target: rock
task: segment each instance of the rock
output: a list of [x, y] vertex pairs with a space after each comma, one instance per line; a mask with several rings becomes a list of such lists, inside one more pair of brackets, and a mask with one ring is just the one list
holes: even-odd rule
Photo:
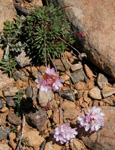
[[12, 148], [14, 150], [16, 149], [17, 144], [14, 142], [16, 138], [16, 134], [12, 132], [9, 134], [9, 144]]
[[36, 97], [35, 92], [35, 88], [32, 86], [28, 86], [25, 93], [26, 93], [26, 97], [29, 99], [30, 99], [34, 100]]
[[39, 91], [38, 100], [40, 105], [43, 107], [47, 106], [48, 102], [50, 102], [53, 98], [54, 100], [54, 94], [50, 89], [47, 93], [43, 91]]
[[78, 90], [81, 90], [86, 88], [85, 82], [78, 82], [75, 84], [75, 88]]
[[82, 141], [77, 139], [73, 139], [73, 140], [70, 144], [70, 146], [71, 150], [87, 150], [87, 148], [86, 147]]
[[3, 145], [1, 142], [0, 146], [0, 150], [10, 150], [12, 149], [8, 146], [9, 145], [4, 143]]
[[70, 109], [72, 108], [68, 109], [65, 109], [64, 112], [64, 119], [66, 119], [69, 120], [67, 119], [71, 120], [75, 119], [78, 115], [78, 111], [75, 109]]
[[13, 6], [13, 1], [11, 0], [1, 0], [0, 3], [0, 19], [1, 17], [0, 24], [0, 32], [3, 28], [4, 22], [7, 20], [13, 20], [14, 17], [15, 19], [16, 13], [16, 12]]
[[52, 142], [54, 141], [49, 141], [51, 142], [47, 142], [45, 146], [44, 150], [62, 150], [62, 146], [58, 144], [54, 143]]
[[44, 74], [46, 70], [46, 66], [41, 66], [40, 65], [39, 70], [42, 74]]
[[85, 77], [84, 71], [82, 70], [83, 69], [76, 71], [73, 73], [71, 73], [72, 81], [73, 79], [74, 83], [76, 83], [80, 81], [84, 81]]
[[100, 107], [102, 108], [102, 112], [105, 114], [105, 118], [104, 127], [100, 130], [99, 131], [94, 133], [89, 136], [83, 136], [82, 139], [84, 143], [89, 149], [96, 150], [105, 150], [103, 149], [109, 150], [113, 150], [115, 147], [115, 108], [113, 107], [107, 107], [103, 106], [105, 107]]
[[55, 100], [53, 99], [54, 100], [50, 101], [49, 105], [49, 109], [54, 111], [54, 110], [58, 108], [58, 106]]
[[[70, 0], [72, 1], [64, 0], [55, 0], [53, 1], [57, 4], [58, 3], [63, 6], [72, 6], [65, 9], [67, 15], [69, 20], [72, 24], [75, 32], [78, 31], [79, 33], [83, 33], [85, 36], [85, 40], [80, 37], [76, 37], [79, 39], [76, 45], [80, 47], [87, 55], [89, 60], [91, 61], [105, 72], [115, 78], [115, 50], [114, 52], [115, 44], [115, 30], [113, 22], [115, 14], [114, 13], [115, 3], [114, 5], [114, 0], [107, 0], [105, 1], [101, 0], [97, 2], [82, 0], [81, 1], [77, 0]], [[112, 33], [111, 31], [112, 28]]]
[[[26, 140], [30, 143], [28, 143], [30, 147], [34, 147], [34, 149], [37, 147], [41, 147], [40, 146], [43, 142], [45, 139], [39, 135], [39, 131], [31, 130], [32, 131], [25, 132], [23, 139], [26, 138], [24, 139], [28, 139]], [[38, 148], [38, 149], [39, 149], [40, 148]], [[36, 150], [37, 150], [37, 149], [36, 148]]]
[[22, 52], [17, 56], [15, 58], [19, 66], [22, 68], [31, 64], [30, 60], [31, 61], [32, 60], [28, 58], [30, 57], [27, 57], [25, 52], [24, 51], [23, 49]]
[[52, 115], [52, 110], [48, 110], [47, 113], [48, 118], [50, 118]]
[[61, 60], [59, 59], [53, 59], [53, 63], [54, 63], [58, 71], [63, 71], [64, 73], [65, 69], [64, 66]]
[[53, 121], [56, 123], [54, 124], [59, 124], [59, 122], [60, 114], [59, 109], [55, 109], [53, 115]]
[[62, 91], [60, 92], [62, 97], [71, 101], [75, 101], [75, 95], [72, 90], [64, 90], [66, 91]]
[[62, 108], [63, 110], [70, 109], [75, 109], [76, 107], [75, 103], [70, 101], [66, 101], [62, 103]]
[[4, 52], [0, 47], [0, 62], [3, 58]]
[[1, 141], [7, 138], [10, 131], [10, 128], [6, 127], [2, 128], [4, 129], [0, 128], [0, 141]]
[[6, 87], [8, 88], [3, 91], [3, 95], [6, 97], [11, 96], [15, 96], [16, 94], [16, 93], [20, 90], [15, 87]]
[[108, 81], [108, 80], [103, 74], [99, 73], [97, 79], [97, 83], [100, 89], [102, 89], [107, 85]]
[[68, 74], [64, 74], [60, 76], [60, 78], [62, 82], [63, 83], [71, 78], [69, 77], [71, 76], [66, 75]]
[[81, 63], [79, 63], [71, 65], [71, 70], [74, 72], [78, 70], [83, 68], [83, 67]]
[[7, 106], [12, 107], [16, 106], [15, 105], [15, 101], [14, 103], [13, 97], [5, 97], [5, 99]]
[[2, 107], [4, 108], [0, 109], [0, 112], [4, 113], [8, 111], [8, 108], [6, 107]]
[[90, 68], [85, 64], [84, 63], [84, 67], [86, 74], [89, 79], [94, 77], [95, 76]]
[[27, 80], [27, 77], [26, 77], [24, 72], [22, 71], [16, 71], [15, 73], [14, 71], [13, 77], [16, 81], [20, 79], [20, 80], [25, 81]]
[[14, 79], [13, 78], [9, 78], [6, 74], [0, 74], [0, 89], [4, 90], [3, 89], [3, 88], [11, 85], [14, 83]]
[[102, 90], [102, 96], [105, 98], [114, 94], [115, 94], [115, 88], [114, 88], [107, 86]]
[[1, 110], [4, 106], [4, 103], [0, 98], [0, 108]]
[[21, 120], [17, 115], [13, 113], [9, 113], [7, 117], [8, 121], [12, 124], [16, 126], [17, 126], [21, 124]]
[[34, 72], [32, 74], [36, 79], [41, 76], [41, 73], [38, 71]]
[[35, 113], [31, 112], [27, 115], [26, 114], [26, 118], [29, 125], [30, 123], [30, 125], [35, 127], [39, 130], [41, 130], [43, 126], [44, 126], [47, 119], [47, 115], [45, 111], [40, 109], [41, 110], [36, 111]]
[[115, 98], [108, 97], [102, 100], [106, 105], [112, 106], [115, 106]]
[[3, 123], [3, 119], [1, 115], [0, 116], [0, 126], [2, 126], [4, 122]]
[[97, 87], [92, 88], [89, 92], [89, 96], [94, 99], [98, 99], [98, 100], [102, 99], [101, 92], [99, 88]]

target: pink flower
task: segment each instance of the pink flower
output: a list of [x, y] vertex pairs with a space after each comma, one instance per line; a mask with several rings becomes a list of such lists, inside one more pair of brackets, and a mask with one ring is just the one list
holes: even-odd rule
[[60, 79], [58, 79], [53, 83], [52, 87], [54, 91], [59, 90], [59, 87], [62, 87], [64, 85], [62, 84]]
[[41, 89], [39, 90], [41, 91], [45, 91], [47, 93], [50, 89], [51, 91], [51, 87], [47, 85], [47, 82], [40, 77], [34, 81], [37, 83], [38, 83], [37, 88]]
[[58, 128], [56, 128], [54, 132], [54, 138], [56, 139], [57, 143], [58, 141], [62, 144], [71, 142], [75, 137], [78, 133], [76, 130], [76, 128], [72, 129], [68, 124], [63, 124], [58, 126], [60, 127]]
[[54, 68], [50, 69], [51, 68], [47, 68], [45, 74], [41, 77], [40, 77], [34, 81], [39, 84], [36, 86], [42, 91], [48, 92], [49, 90], [53, 89], [54, 91], [59, 90], [59, 88], [63, 86], [60, 79], [57, 79], [59, 78], [55, 75], [55, 71]]
[[47, 67], [47, 68], [45, 72], [49, 75], [55, 75], [55, 69], [53, 68], [51, 69]]
[[95, 106], [90, 110], [87, 111], [89, 112], [85, 115], [80, 116], [82, 117], [78, 117], [78, 122], [80, 125], [80, 127], [84, 127], [85, 129], [85, 131], [89, 131], [90, 133], [93, 132], [97, 131], [102, 127], [104, 126], [104, 117], [103, 119], [104, 115], [104, 114], [100, 112], [102, 110], [100, 108], [96, 108]]

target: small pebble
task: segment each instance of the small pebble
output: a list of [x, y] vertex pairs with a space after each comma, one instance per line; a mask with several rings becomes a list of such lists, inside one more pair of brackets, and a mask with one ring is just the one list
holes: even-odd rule
[[1, 110], [4, 106], [4, 103], [0, 98], [0, 108]]

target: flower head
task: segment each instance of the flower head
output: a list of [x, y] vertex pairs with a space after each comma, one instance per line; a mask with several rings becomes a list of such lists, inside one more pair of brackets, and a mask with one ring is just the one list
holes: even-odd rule
[[53, 89], [54, 91], [59, 90], [59, 88], [63, 86], [61, 82], [63, 82], [55, 75], [55, 71], [54, 68], [50, 69], [51, 68], [47, 68], [44, 75], [43, 76], [38, 78], [38, 79], [35, 80], [36, 83], [38, 83], [37, 87], [42, 91], [48, 92], [49, 90]]
[[100, 112], [102, 110], [100, 108], [96, 108], [95, 106], [90, 110], [87, 111], [89, 112], [85, 115], [80, 116], [82, 117], [78, 117], [78, 122], [80, 125], [80, 127], [84, 127], [85, 129], [85, 131], [89, 131], [90, 133], [93, 132], [97, 131], [102, 127], [104, 126], [104, 117], [103, 119], [104, 115], [104, 114]]
[[45, 72], [49, 75], [55, 75], [55, 69], [54, 68], [50, 69], [48, 66]]
[[54, 138], [56, 139], [57, 143], [58, 141], [62, 144], [71, 142], [75, 137], [78, 133], [76, 130], [76, 128], [72, 129], [68, 124], [63, 124], [58, 126], [60, 127], [58, 128], [56, 128], [54, 132]]

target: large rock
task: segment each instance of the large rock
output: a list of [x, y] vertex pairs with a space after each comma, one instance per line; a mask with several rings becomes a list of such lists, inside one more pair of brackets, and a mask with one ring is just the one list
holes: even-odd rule
[[13, 1], [11, 0], [0, 0], [0, 32], [3, 28], [4, 22], [7, 20], [13, 20], [14, 17], [15, 19], [16, 12], [13, 6]]
[[80, 48], [82, 44], [83, 45], [82, 49], [84, 49], [84, 51], [87, 55], [88, 57], [91, 61], [105, 72], [115, 78], [115, 24], [114, 26], [115, 18], [115, 4], [114, 0], [100, 0], [96, 1], [88, 0], [53, 0], [57, 5], [58, 3], [63, 6], [71, 6], [67, 8], [65, 8], [66, 13], [73, 25], [73, 29], [77, 32], [85, 34], [85, 41], [81, 38], [79, 38], [78, 43], [80, 42]]
[[105, 115], [105, 119], [104, 126], [102, 129], [97, 132], [94, 133], [89, 136], [83, 136], [82, 139], [86, 146], [90, 148], [92, 150], [114, 150], [115, 148], [115, 107], [104, 107], [103, 106], [102, 111]]

